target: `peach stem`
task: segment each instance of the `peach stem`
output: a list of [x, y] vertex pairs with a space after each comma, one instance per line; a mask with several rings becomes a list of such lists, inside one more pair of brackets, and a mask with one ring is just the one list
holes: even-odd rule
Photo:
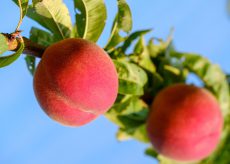
[[[25, 44], [25, 48], [23, 52], [23, 54], [34, 56], [36, 57], [41, 58], [44, 51], [45, 51], [46, 47], [38, 44], [25, 37], [23, 37], [24, 42]], [[8, 45], [8, 50], [11, 51], [17, 51], [19, 47], [18, 48], [19, 42], [19, 38], [14, 35], [15, 34], [2, 33], [6, 38]]]

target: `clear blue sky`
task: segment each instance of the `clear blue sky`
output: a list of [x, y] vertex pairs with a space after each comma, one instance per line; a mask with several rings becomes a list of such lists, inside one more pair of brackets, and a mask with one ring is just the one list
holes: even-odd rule
[[[118, 142], [115, 138], [116, 127], [102, 116], [93, 122], [85, 126], [77, 128], [69, 128], [61, 126], [48, 118], [39, 107], [34, 96], [32, 85], [32, 78], [26, 68], [23, 56], [11, 65], [0, 70], [0, 162], [2, 164], [106, 164], [152, 164], [156, 163], [153, 159], [144, 155], [144, 149], [148, 146], [134, 141]], [[155, 28], [151, 35], [165, 38], [169, 32], [170, 27], [175, 27], [174, 42], [178, 50], [182, 51], [199, 53], [208, 57], [211, 61], [220, 65], [226, 71], [230, 72], [229, 62], [230, 64], [230, 20], [227, 14], [226, 7], [226, 1], [206, 0], [201, 1], [199, 0], [149, 0], [141, 1], [127, 0], [133, 12], [134, 30], [149, 28]], [[0, 32], [11, 32], [15, 29], [18, 19], [18, 8], [9, 0], [1, 0], [0, 13]], [[99, 44], [103, 46], [108, 38], [112, 20], [116, 11], [116, 0], [105, 0], [109, 10], [108, 23], [104, 32], [100, 39]], [[26, 17], [21, 28], [23, 35], [28, 36], [30, 27], [38, 25]], [[68, 6], [71, 7], [71, 0], [66, 0]]]

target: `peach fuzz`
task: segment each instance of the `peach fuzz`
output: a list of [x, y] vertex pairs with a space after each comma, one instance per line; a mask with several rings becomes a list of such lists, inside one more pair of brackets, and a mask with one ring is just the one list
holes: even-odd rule
[[223, 120], [221, 112], [220, 107], [216, 99], [208, 90], [194, 86], [190, 85], [182, 84], [175, 84], [165, 88], [157, 94], [152, 104], [150, 114], [147, 121], [147, 131], [152, 144], [156, 151], [166, 157], [179, 161], [193, 161], [200, 160], [206, 157], [212, 153], [216, 147], [220, 138], [222, 128], [223, 124]]
[[42, 108], [51, 118], [64, 125], [73, 126], [78, 126], [83, 125], [91, 121], [107, 111], [113, 104], [116, 98], [118, 90], [118, 76], [113, 62], [105, 51], [94, 43], [81, 39], [65, 39], [50, 46], [46, 49], [36, 70], [34, 77], [34, 92], [39, 103]]

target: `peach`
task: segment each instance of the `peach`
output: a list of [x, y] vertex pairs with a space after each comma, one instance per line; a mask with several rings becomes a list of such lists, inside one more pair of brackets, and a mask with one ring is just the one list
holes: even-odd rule
[[118, 76], [114, 65], [111, 59], [103, 49], [91, 42], [81, 39], [65, 39], [50, 46], [46, 49], [36, 70], [34, 77], [34, 90], [37, 100], [44, 111], [53, 119], [62, 124], [70, 126], [78, 126], [83, 125], [91, 121], [107, 111], [113, 104], [116, 98], [118, 90]]
[[219, 140], [222, 128], [223, 120], [219, 104], [215, 98], [208, 90], [194, 86], [190, 85], [182, 84], [174, 84], [162, 90], [155, 98], [152, 104], [150, 113], [147, 122], [147, 129], [148, 135], [153, 146], [157, 152], [165, 156], [178, 161], [193, 161], [200, 160], [206, 157], [212, 153], [217, 145]]

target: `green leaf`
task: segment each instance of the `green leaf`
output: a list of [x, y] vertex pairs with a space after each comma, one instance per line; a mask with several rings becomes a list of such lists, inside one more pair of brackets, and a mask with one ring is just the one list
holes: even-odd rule
[[164, 70], [169, 72], [175, 75], [179, 76], [181, 74], [181, 70], [176, 67], [169, 65], [164, 65], [163, 68], [164, 66]]
[[[136, 96], [126, 95], [122, 100], [117, 103], [115, 103], [111, 109], [113, 109], [113, 114], [120, 115], [129, 115], [138, 113], [144, 110], [147, 110], [148, 108], [148, 107], [140, 98]], [[144, 120], [143, 118], [142, 120]]]
[[149, 140], [146, 129], [146, 124], [143, 124], [139, 126], [134, 129], [122, 129], [121, 127], [117, 133], [117, 139], [121, 141], [127, 140], [128, 139], [133, 138], [139, 141], [144, 143], [148, 143], [149, 141]]
[[[22, 14], [22, 18], [26, 15], [29, 3], [29, 0], [21, 0], [22, 12], [23, 10]], [[19, 7], [19, 3], [18, 0], [13, 0], [14, 4], [15, 2]]]
[[142, 30], [134, 32], [135, 33], [130, 34], [123, 44], [122, 47], [122, 51], [124, 51], [124, 53], [127, 49], [133, 42], [135, 40], [139, 37], [140, 37], [147, 33], [151, 32], [151, 29], [145, 29], [147, 30]]
[[106, 51], [109, 52], [113, 50], [117, 45], [125, 40], [125, 38], [121, 36], [120, 35], [119, 33], [120, 29], [118, 27], [118, 23], [117, 18], [118, 20], [117, 16], [114, 21], [113, 26], [112, 28], [110, 37], [106, 46], [105, 47]]
[[188, 161], [184, 162], [178, 161], [165, 157], [161, 155], [158, 155], [157, 157], [159, 161], [159, 164], [197, 164], [197, 162], [186, 162]]
[[120, 35], [119, 32], [122, 31], [127, 32], [127, 33], [131, 31], [132, 27], [132, 18], [131, 11], [128, 5], [125, 0], [118, 0], [118, 12], [114, 20], [112, 28], [110, 37], [105, 47], [106, 50], [110, 52], [111, 51], [120, 43], [124, 41], [127, 38], [125, 37]]
[[140, 98], [136, 96], [129, 95], [121, 96], [120, 93], [115, 103], [110, 110], [106, 113], [106, 117], [119, 126], [119, 127], [127, 129], [137, 127], [144, 123], [147, 117], [148, 111], [148, 107]]
[[142, 142], [148, 142], [148, 139], [145, 124], [148, 114], [149, 110], [147, 104], [137, 96], [127, 95], [126, 95], [122, 97], [121, 96], [117, 96], [119, 97], [116, 101], [116, 102], [113, 106], [105, 115], [108, 119], [114, 123], [119, 126], [119, 130], [117, 133], [117, 139], [121, 141], [133, 138]]
[[136, 128], [145, 123], [144, 121], [140, 121], [134, 120], [126, 116], [121, 115], [117, 115], [113, 113], [115, 112], [112, 110], [111, 110], [105, 114], [106, 118], [108, 119], [117, 125], [121, 128], [128, 129], [132, 129], [132, 130]]
[[122, 61], [114, 60], [114, 63], [117, 69], [118, 74], [119, 78], [119, 91], [117, 91], [121, 94], [141, 95], [145, 92], [144, 91], [143, 88], [147, 81], [147, 75], [144, 70], [141, 69], [141, 68], [134, 64], [130, 63], [126, 61]]
[[79, 37], [96, 42], [99, 38], [104, 28], [107, 16], [106, 8], [103, 0], [74, 0], [75, 8], [75, 9], [79, 11], [79, 12], [76, 13], [76, 19], [77, 29]]
[[163, 40], [159, 39], [158, 40], [159, 43], [157, 44], [154, 43], [154, 40], [156, 39], [152, 38], [151, 38], [148, 43], [147, 48], [148, 46], [149, 55], [154, 58], [155, 58], [163, 52], [165, 51], [168, 46], [169, 46], [170, 42], [169, 40], [165, 42]]
[[72, 27], [72, 25], [71, 20], [68, 9], [62, 0], [33, 0], [33, 7], [29, 6], [27, 14], [28, 17], [34, 20], [47, 29], [51, 32], [52, 32], [54, 36], [60, 40], [71, 37]]
[[229, 74], [225, 76], [227, 76], [227, 79], [230, 86], [230, 75]]
[[76, 23], [73, 27], [71, 35], [71, 38], [79, 38], [77, 30], [77, 26]]
[[134, 50], [134, 54], [131, 56], [130, 57], [131, 60], [146, 70], [150, 71], [148, 72], [154, 73], [156, 70], [155, 66], [152, 61], [149, 54], [148, 50], [145, 44], [144, 38], [142, 35], [135, 46]]
[[5, 36], [0, 33], [0, 55], [7, 51], [8, 50], [8, 46], [7, 41]]
[[135, 82], [128, 79], [125, 79], [119, 78], [119, 91], [117, 91], [121, 94], [129, 94], [138, 95], [142, 95], [144, 94], [143, 87], [139, 85]]
[[30, 37], [31, 41], [32, 41], [36, 43], [44, 46], [48, 46], [58, 41], [58, 38], [57, 38], [53, 35], [50, 33], [42, 30], [35, 27], [32, 27], [30, 31]]
[[150, 147], [145, 150], [145, 154], [152, 157], [157, 158], [158, 154], [152, 147]]
[[118, 0], [118, 28], [123, 30], [124, 32], [128, 32], [127, 33], [131, 31], [132, 27], [132, 16], [131, 11], [128, 4], [127, 4], [125, 0]]
[[11, 64], [13, 62], [21, 55], [24, 49], [24, 44], [23, 42], [19, 42], [19, 47], [17, 51], [17, 52], [14, 53], [14, 54], [6, 56], [0, 57], [0, 68], [3, 67], [4, 67]]
[[[57, 38], [50, 33], [42, 30], [35, 27], [32, 27], [30, 31], [30, 40], [36, 43], [44, 46], [48, 46], [57, 41], [59, 39]], [[35, 70], [36, 58], [33, 56], [26, 56], [25, 59], [27, 67], [27, 68], [31, 74], [32, 75], [34, 74]]]
[[27, 68], [33, 77], [35, 70], [35, 66], [36, 58], [33, 56], [26, 56], [25, 59], [27, 67]]

